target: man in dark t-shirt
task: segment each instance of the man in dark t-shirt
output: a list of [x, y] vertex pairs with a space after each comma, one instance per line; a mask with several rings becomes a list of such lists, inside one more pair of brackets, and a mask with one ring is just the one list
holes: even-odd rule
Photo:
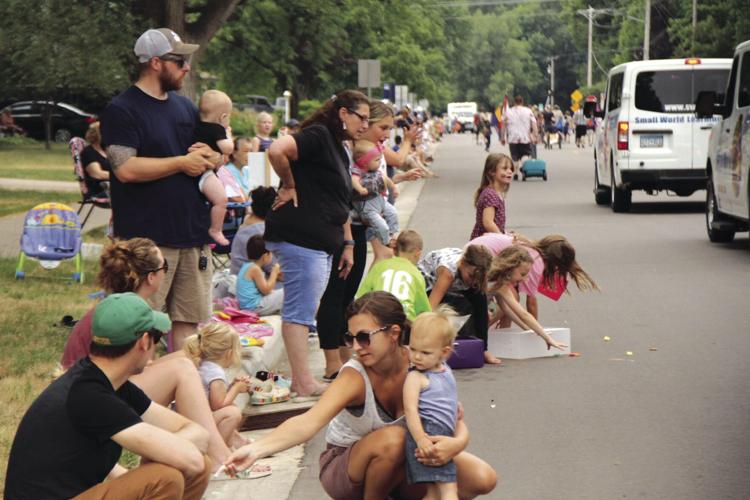
[[221, 164], [221, 156], [206, 145], [191, 143], [198, 116], [197, 108], [192, 102], [174, 92], [181, 88], [183, 79], [190, 69], [188, 58], [199, 46], [183, 43], [178, 35], [166, 28], [147, 30], [136, 42], [134, 51], [139, 60], [139, 77], [135, 84], [113, 99], [101, 117], [102, 139], [112, 166], [111, 189], [114, 235], [119, 238], [146, 237], [155, 241], [170, 264], [169, 270], [160, 289], [149, 301], [156, 310], [166, 309], [173, 322], [174, 349], [180, 349], [185, 338], [195, 332], [197, 324], [210, 316], [209, 302], [211, 267], [209, 243], [209, 205], [198, 189], [198, 179], [206, 170]]
[[[210, 462], [205, 456], [209, 434], [197, 424], [153, 402], [136, 386], [128, 381], [128, 377], [141, 372], [153, 355], [158, 340], [170, 327], [169, 317], [154, 310], [135, 293], [111, 294], [96, 307], [92, 322], [93, 332], [90, 357], [82, 359], [48, 387], [32, 404], [20, 422], [10, 453], [6, 475], [5, 500], [37, 500], [71, 498], [84, 499], [107, 498], [170, 498], [199, 499], [207, 486], [211, 470]], [[126, 472], [116, 466], [123, 447], [145, 458], [144, 465]]]

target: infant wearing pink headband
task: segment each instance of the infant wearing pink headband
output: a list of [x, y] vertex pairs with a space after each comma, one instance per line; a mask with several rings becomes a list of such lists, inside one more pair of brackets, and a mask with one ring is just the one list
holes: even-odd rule
[[386, 188], [394, 190], [395, 186], [385, 173], [383, 157], [384, 146], [363, 140], [359, 140], [355, 142], [353, 154], [354, 164], [351, 169], [354, 193], [353, 198], [353, 205], [362, 222], [367, 226], [366, 235], [367, 240], [370, 241], [377, 238], [384, 246], [389, 246], [398, 231], [398, 218], [395, 208], [386, 201]]

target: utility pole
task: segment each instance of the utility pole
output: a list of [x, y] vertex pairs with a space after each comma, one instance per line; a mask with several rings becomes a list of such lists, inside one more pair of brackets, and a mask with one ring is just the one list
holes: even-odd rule
[[695, 55], [695, 40], [697, 25], [697, 0], [693, 0], [692, 5], [692, 30], [691, 51], [691, 55]]
[[588, 44], [587, 79], [587, 87], [591, 87], [592, 83], [592, 61], [593, 39], [593, 25], [594, 9], [589, 5], [587, 10], [588, 26]]
[[643, 56], [643, 60], [649, 60], [650, 42], [651, 11], [651, 0], [645, 0], [645, 20], [644, 35]]
[[550, 105], [554, 105], [555, 80], [555, 60], [560, 56], [553, 56], [549, 57], [550, 63], [548, 67], [548, 71], [550, 75]]

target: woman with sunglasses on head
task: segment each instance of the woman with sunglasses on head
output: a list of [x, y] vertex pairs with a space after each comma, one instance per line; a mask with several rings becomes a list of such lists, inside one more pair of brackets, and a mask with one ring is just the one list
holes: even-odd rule
[[[369, 99], [359, 91], [345, 90], [335, 95], [303, 122], [300, 132], [274, 141], [268, 151], [269, 159], [281, 182], [276, 200], [266, 218], [265, 235], [266, 247], [278, 258], [284, 278], [285, 295], [282, 310], [282, 335], [291, 367], [292, 382], [291, 389], [300, 398], [319, 397], [326, 388], [312, 376], [308, 361], [308, 336], [311, 327], [315, 326], [315, 315], [333, 266], [343, 279], [348, 275], [353, 265], [353, 241], [349, 215], [351, 204], [352, 185], [348, 169], [350, 160], [343, 143], [360, 137], [369, 125]], [[332, 257], [338, 252], [340, 256], [334, 263]]]
[[[344, 338], [358, 356], [346, 363], [329, 388], [311, 410], [287, 420], [267, 436], [234, 452], [226, 464], [231, 471], [243, 470], [259, 459], [311, 440], [321, 428], [328, 425], [326, 433], [327, 448], [320, 457], [320, 479], [326, 494], [337, 500], [347, 500], [385, 498], [392, 493], [400, 498], [423, 498], [426, 492], [425, 484], [406, 485], [405, 456], [406, 429], [404, 414], [403, 389], [409, 366], [408, 350], [405, 346], [410, 326], [400, 302], [388, 292], [371, 292], [352, 303], [346, 313], [349, 331]], [[457, 468], [459, 497], [468, 499], [494, 490], [497, 479], [495, 471], [484, 461], [464, 451], [468, 443], [468, 429], [459, 414], [454, 437], [430, 436], [436, 447], [432, 455], [417, 454], [418, 461], [429, 466], [441, 466], [452, 459]]]
[[[150, 399], [166, 407], [175, 401], [177, 412], [206, 428], [210, 436], [208, 453], [216, 469], [228, 457], [230, 452], [216, 426], [196, 366], [180, 351], [154, 360], [139, 374], [128, 379], [143, 390]], [[133, 238], [129, 240], [113, 242], [105, 247], [100, 258], [100, 270], [97, 280], [107, 294], [134, 292], [145, 300], [152, 296], [159, 288], [169, 267], [169, 263], [163, 257], [160, 250], [152, 240], [145, 238]], [[92, 333], [93, 308], [76, 323], [68, 339], [60, 365], [65, 371], [79, 360], [89, 355]]]
[[[332, 268], [317, 314], [317, 323], [320, 345], [326, 360], [324, 380], [331, 381], [351, 355], [351, 350], [341, 344], [341, 335], [346, 330], [345, 317], [346, 308], [352, 302], [364, 274], [367, 254], [366, 226], [355, 218], [351, 224], [354, 264], [349, 274], [342, 278], [337, 268]], [[370, 102], [369, 127], [361, 134], [360, 139], [384, 146], [380, 169], [381, 173], [386, 174], [386, 165], [401, 169], [405, 164], [411, 145], [418, 133], [417, 127], [404, 127], [404, 138], [399, 152], [393, 151], [386, 143], [395, 124], [394, 111], [390, 106], [380, 101], [374, 100]], [[397, 172], [391, 177], [394, 183], [415, 180], [423, 176], [419, 170], [415, 169], [407, 172]], [[392, 249], [373, 239], [373, 250], [379, 259], [392, 257]], [[333, 256], [333, 262], [339, 262], [343, 249]]]

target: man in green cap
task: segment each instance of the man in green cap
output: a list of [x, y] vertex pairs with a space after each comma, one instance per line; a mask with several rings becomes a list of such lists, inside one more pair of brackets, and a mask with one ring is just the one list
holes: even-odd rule
[[[208, 484], [211, 466], [205, 454], [209, 435], [203, 428], [178, 414], [153, 402], [136, 386], [128, 381], [129, 377], [142, 371], [152, 358], [159, 339], [171, 326], [168, 315], [152, 310], [144, 300], [134, 293], [112, 294], [96, 306], [93, 318], [93, 333], [90, 356], [81, 360], [53, 383], [33, 402], [21, 421], [10, 452], [5, 487], [5, 500], [53, 498], [95, 499], [102, 498], [151, 498], [200, 499]], [[118, 461], [123, 447], [143, 458], [141, 466], [104, 482]]]

